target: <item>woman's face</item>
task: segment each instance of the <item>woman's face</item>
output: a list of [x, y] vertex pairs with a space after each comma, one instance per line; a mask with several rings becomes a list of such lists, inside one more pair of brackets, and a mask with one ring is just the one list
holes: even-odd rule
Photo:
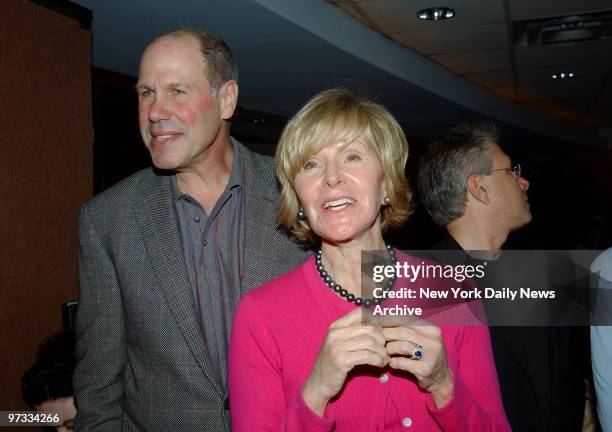
[[361, 137], [350, 143], [338, 143], [323, 147], [320, 151], [307, 159], [303, 168], [295, 177], [294, 186], [300, 202], [304, 210], [310, 229], [328, 243], [344, 243], [380, 237], [380, 211], [385, 195], [385, 182], [377, 156], [367, 146]]

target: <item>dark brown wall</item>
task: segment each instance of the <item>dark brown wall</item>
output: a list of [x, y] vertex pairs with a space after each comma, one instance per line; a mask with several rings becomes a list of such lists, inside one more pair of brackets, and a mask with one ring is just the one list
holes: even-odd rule
[[93, 139], [91, 107], [91, 32], [80, 27], [78, 22], [26, 0], [4, 0], [0, 17], [0, 117], [1, 121], [0, 176], [0, 243], [0, 365], [2, 372], [0, 410], [24, 409], [20, 394], [20, 378], [23, 372], [34, 360], [38, 344], [49, 335], [61, 329], [61, 303], [77, 298], [76, 231], [79, 207], [92, 193], [92, 155]]
[[138, 122], [138, 101], [135, 89], [137, 79], [129, 76], [94, 67], [92, 71], [93, 107], [93, 114], [95, 138], [94, 149], [94, 193], [99, 193], [124, 178], [139, 170], [151, 166], [149, 154], [141, 140]]

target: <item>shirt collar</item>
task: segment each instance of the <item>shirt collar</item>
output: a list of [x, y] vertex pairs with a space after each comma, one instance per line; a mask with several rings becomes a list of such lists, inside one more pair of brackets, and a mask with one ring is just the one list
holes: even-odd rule
[[[233, 159], [232, 168], [228, 182], [224, 191], [228, 191], [243, 185], [243, 164], [238, 146], [238, 142], [234, 139], [230, 137], [233, 148]], [[171, 176], [170, 186], [173, 202], [177, 202], [181, 199], [189, 196], [181, 192], [177, 184], [176, 174]]]
[[232, 171], [231, 171], [226, 190], [232, 189], [236, 187], [242, 186], [243, 182], [243, 164], [241, 158], [240, 152], [237, 141], [230, 137], [232, 143], [233, 149], [233, 160]]

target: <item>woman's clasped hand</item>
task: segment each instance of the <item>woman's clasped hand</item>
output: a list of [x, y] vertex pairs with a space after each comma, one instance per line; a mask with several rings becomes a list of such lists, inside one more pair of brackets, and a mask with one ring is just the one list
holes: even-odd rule
[[[318, 355], [312, 371], [302, 390], [303, 399], [315, 413], [322, 415], [329, 400], [340, 392], [350, 371], [359, 365], [368, 365], [381, 368], [388, 366], [392, 369], [402, 370], [413, 374], [420, 388], [432, 394], [437, 406], [441, 407], [450, 399], [452, 392], [452, 374], [446, 360], [446, 354], [440, 329], [421, 320], [420, 325], [408, 326], [386, 327], [362, 325], [362, 308], [356, 308], [331, 324]], [[427, 354], [418, 360], [410, 358], [416, 345]]]

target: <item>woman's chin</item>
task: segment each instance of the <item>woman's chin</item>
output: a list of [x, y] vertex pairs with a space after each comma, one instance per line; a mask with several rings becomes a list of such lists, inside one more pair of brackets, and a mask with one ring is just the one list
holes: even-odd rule
[[364, 233], [363, 231], [359, 231], [352, 229], [348, 229], [344, 230], [328, 231], [320, 235], [324, 243], [333, 244], [349, 244], [356, 241], [363, 241], [367, 242], [368, 239], [372, 239], [376, 238], [381, 235], [380, 230], [376, 233], [372, 231]]

